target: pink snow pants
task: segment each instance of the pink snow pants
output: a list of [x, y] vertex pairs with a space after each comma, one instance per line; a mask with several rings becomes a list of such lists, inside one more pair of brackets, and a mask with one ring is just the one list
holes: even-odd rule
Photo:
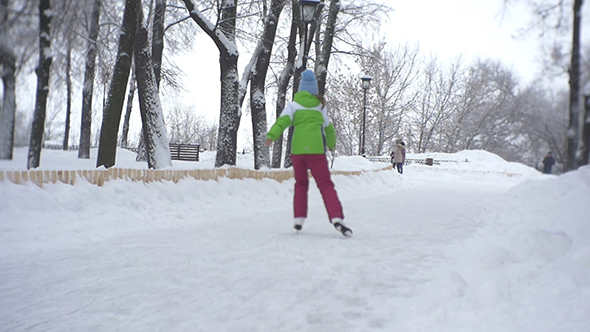
[[344, 218], [342, 207], [330, 176], [328, 164], [325, 154], [314, 155], [311, 154], [307, 155], [291, 155], [292, 164], [293, 164], [295, 180], [294, 197], [294, 218], [306, 218], [308, 207], [308, 197], [309, 179], [307, 170], [310, 169], [313, 176], [322, 195], [327, 212], [330, 219], [337, 218]]

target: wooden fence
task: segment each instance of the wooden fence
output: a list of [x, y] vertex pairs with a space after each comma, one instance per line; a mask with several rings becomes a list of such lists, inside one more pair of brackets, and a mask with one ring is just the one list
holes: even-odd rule
[[[141, 181], [145, 183], [160, 181], [172, 181], [176, 183], [180, 180], [186, 178], [191, 178], [199, 180], [217, 180], [221, 177], [232, 179], [271, 179], [281, 182], [293, 178], [293, 170], [273, 170], [265, 171], [242, 169], [235, 167], [226, 168], [195, 170], [151, 170], [129, 169], [112, 168], [107, 170], [62, 170], [58, 171], [54, 170], [4, 171], [0, 171], [0, 181], [8, 181], [16, 184], [33, 183], [41, 187], [45, 183], [63, 183], [72, 185], [79, 181], [84, 181], [96, 185], [101, 186], [108, 181], [120, 179], [128, 181]], [[359, 175], [368, 171], [355, 171], [351, 172], [341, 171], [332, 171], [331, 175], [343, 175], [348, 176]], [[393, 166], [389, 166], [382, 169], [371, 171], [376, 172], [384, 170], [391, 170]]]

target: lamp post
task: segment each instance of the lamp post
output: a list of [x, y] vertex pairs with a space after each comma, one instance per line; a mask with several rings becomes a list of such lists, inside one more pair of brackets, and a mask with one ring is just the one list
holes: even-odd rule
[[364, 158], [365, 154], [365, 136], [366, 114], [366, 95], [367, 91], [370, 87], [370, 82], [372, 78], [370, 76], [364, 75], [366, 76], [361, 77], [362, 83], [362, 88], [364, 92], [363, 109], [362, 130], [361, 154]]
[[305, 71], [309, 51], [307, 46], [308, 42], [308, 28], [309, 24], [314, 22], [317, 8], [320, 3], [320, 0], [299, 0], [298, 3], [300, 7], [301, 20], [304, 24], [304, 37], [302, 67]]

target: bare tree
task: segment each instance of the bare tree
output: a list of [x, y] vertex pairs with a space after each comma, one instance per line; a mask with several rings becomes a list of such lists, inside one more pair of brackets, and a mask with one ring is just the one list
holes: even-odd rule
[[[580, 62], [581, 56], [580, 50], [581, 42], [581, 26], [583, 0], [573, 0], [572, 5], [572, 24], [571, 28], [572, 34], [571, 44], [570, 63], [568, 67], [570, 99], [569, 104], [569, 121], [565, 138], [567, 142], [566, 148], [567, 152], [567, 157], [565, 161], [565, 170], [573, 170], [577, 168], [581, 152], [580, 148], [582, 145], [580, 140], [583, 135], [581, 131], [580, 119], [582, 111], [582, 100]], [[565, 6], [567, 1], [563, 0], [542, 1], [532, 0], [527, 2], [532, 8], [539, 22], [537, 25], [541, 27], [543, 31], [548, 27], [559, 33], [567, 26], [566, 11]], [[520, 0], [504, 0], [505, 5]], [[556, 52], [554, 51], [551, 56], [555, 57]], [[559, 48], [554, 46], [553, 51]]]
[[96, 67], [97, 41], [100, 27], [99, 25], [102, 0], [94, 0], [92, 4], [92, 9], [90, 17], [90, 22], [88, 34], [88, 42], [85, 60], [85, 68], [83, 85], [80, 134], [78, 158], [89, 159], [90, 155], [92, 118], [92, 105]]
[[417, 140], [416, 148], [419, 153], [423, 153], [429, 151], [443, 151], [440, 143], [440, 139], [444, 132], [444, 125], [448, 119], [450, 119], [456, 110], [455, 103], [455, 97], [458, 93], [460, 74], [460, 70], [461, 58], [452, 64], [448, 70], [442, 68], [440, 62], [435, 58], [431, 58], [425, 65], [417, 91], [418, 95], [414, 119], [413, 118], [414, 125], [417, 129]]
[[462, 83], [460, 99], [457, 100], [457, 110], [451, 119], [450, 126], [446, 131], [447, 141], [445, 152], [454, 152], [467, 149], [485, 149], [495, 153], [500, 147], [509, 145], [514, 134], [511, 132], [509, 124], [513, 121], [512, 117], [515, 111], [516, 99], [515, 93], [516, 83], [512, 73], [504, 68], [501, 63], [489, 60], [475, 62], [469, 69]]
[[134, 96], [137, 89], [135, 70], [136, 69], [132, 68], [132, 72], [129, 89], [127, 97], [126, 108], [121, 136], [120, 144], [122, 148], [128, 148], [128, 140], [130, 123], [131, 113], [132, 112]]
[[337, 70], [332, 74], [327, 86], [331, 93], [327, 103], [329, 114], [337, 134], [337, 138], [336, 152], [343, 155], [353, 155], [358, 154], [360, 143], [360, 135], [363, 104], [361, 90], [359, 86], [359, 78], [349, 74], [342, 74]]
[[[296, 15], [299, 13], [295, 10], [296, 6], [296, 0], [291, 0], [293, 10], [291, 20], [290, 31], [286, 49], [287, 55], [285, 61], [282, 61], [284, 65], [277, 80], [276, 118], [279, 117], [286, 105], [286, 97], [289, 84], [294, 73], [295, 63], [297, 56], [296, 41], [297, 43], [297, 35], [299, 27], [297, 22]], [[280, 168], [281, 164], [283, 147], [284, 143], [283, 136], [282, 134], [273, 144], [272, 168]], [[288, 149], [286, 155], [289, 154]], [[285, 166], [287, 168], [287, 162]]]
[[197, 24], [215, 43], [220, 53], [221, 93], [220, 113], [218, 142], [215, 167], [220, 167], [224, 165], [235, 165], [236, 161], [237, 141], [237, 133], [241, 116], [240, 109], [240, 82], [237, 63], [239, 55], [236, 42], [236, 23], [238, 0], [221, 0], [217, 9], [217, 22], [213, 24], [198, 8], [193, 0], [183, 0], [191, 17]]
[[209, 149], [214, 148], [215, 144], [211, 143], [209, 137], [210, 133], [213, 132], [213, 138], [215, 135], [216, 126], [209, 124], [205, 117], [195, 115], [195, 111], [194, 107], [186, 107], [176, 104], [171, 109], [166, 118], [167, 133], [168, 133], [170, 142], [184, 144], [198, 144]]
[[35, 55], [38, 55], [38, 43], [39, 33], [38, 26], [39, 20], [37, 15], [38, 3], [37, 1], [10, 0], [5, 3], [8, 10], [7, 20], [2, 21], [8, 28], [10, 39], [12, 43], [12, 50], [15, 56], [15, 76], [18, 77], [21, 72], [34, 62]]
[[69, 149], [70, 121], [71, 117], [72, 95], [72, 40], [68, 38], [67, 45], [68, 45], [66, 53], [66, 109], [66, 113], [64, 135], [63, 140], [62, 149], [66, 151]]
[[148, 32], [139, 8], [139, 27], [136, 38], [135, 45], [135, 71], [137, 80], [140, 109], [143, 127], [143, 134], [146, 150], [148, 167], [151, 169], [159, 169], [171, 166], [171, 157], [165, 123], [158, 92], [158, 88], [151, 58], [151, 50], [149, 46]]
[[2, 79], [4, 87], [2, 105], [0, 109], [0, 160], [10, 160], [13, 158], [16, 106], [16, 86], [15, 81], [16, 61], [16, 57], [14, 53], [14, 44], [9, 31], [12, 22], [9, 19], [8, 10], [9, 4], [9, 0], [0, 0], [0, 75]]
[[116, 63], [113, 71], [113, 75], [107, 97], [106, 103], [104, 107], [97, 161], [97, 167], [104, 166], [108, 168], [115, 165], [118, 132], [129, 74], [131, 67], [134, 44], [137, 28], [137, 24], [139, 8], [141, 4], [141, 0], [126, 0], [125, 9], [123, 16], [122, 30], [120, 35], [118, 51]]
[[[362, 56], [358, 57], [358, 61], [363, 73], [372, 77], [371, 88], [368, 92], [370, 97], [368, 102], [366, 131], [370, 133], [368, 143], [368, 154], [373, 155], [380, 155], [387, 146], [393, 146], [393, 139], [398, 136], [403, 122], [407, 119], [415, 94], [410, 88], [416, 79], [418, 73], [417, 68], [418, 48], [407, 45], [401, 45], [393, 50], [386, 50], [386, 43], [378, 43]], [[361, 49], [358, 54], [363, 54]]]
[[47, 98], [49, 91], [49, 83], [50, 71], [53, 58], [51, 51], [51, 31], [50, 27], [52, 15], [50, 1], [48, 0], [39, 0], [39, 56], [38, 65], [36, 69], [37, 79], [37, 86], [34, 116], [31, 131], [27, 165], [27, 169], [36, 168], [40, 166], [40, 157], [43, 139], [47, 102]]
[[519, 140], [523, 146], [524, 150], [520, 155], [522, 159], [514, 159], [525, 161], [534, 161], [545, 155], [550, 150], [558, 162], [563, 163], [566, 159], [566, 141], [562, 139], [566, 134], [567, 120], [568, 116], [567, 111], [568, 97], [566, 92], [559, 92], [555, 97], [551, 91], [547, 91], [537, 85], [531, 85], [519, 94], [517, 107], [519, 114], [518, 128], [517, 131], [525, 137]]
[[4, 86], [2, 105], [0, 109], [0, 160], [12, 160], [13, 155], [15, 128], [16, 102], [15, 64], [15, 56], [9, 52], [2, 52], [0, 49], [0, 58], [1, 66], [0, 75]]
[[285, 0], [272, 0], [268, 11], [263, 19], [264, 25], [260, 40], [253, 55], [254, 65], [250, 82], [250, 108], [252, 117], [254, 162], [255, 169], [259, 169], [264, 166], [269, 167], [270, 165], [269, 149], [263, 144], [265, 140], [267, 129], [266, 96], [265, 98], [266, 77], [269, 66], [280, 15], [285, 4]]
[[574, 170], [579, 166], [578, 164], [580, 142], [580, 126], [579, 122], [581, 111], [581, 74], [580, 69], [581, 49], [580, 45], [581, 41], [581, 20], [582, 16], [581, 12], [583, 0], [574, 0], [573, 9], [573, 29], [571, 59], [571, 65], [569, 69], [570, 98], [569, 109], [569, 121], [567, 133], [567, 151], [566, 170]]
[[590, 164], [590, 90], [590, 84], [587, 84], [586, 88], [584, 92], [584, 111], [582, 133], [583, 133], [582, 138], [580, 150], [580, 157], [578, 163], [581, 166]]
[[[317, 75], [320, 94], [325, 94], [325, 87], [332, 57], [340, 55], [345, 57], [356, 56], [363, 45], [367, 45], [367, 36], [373, 32], [378, 30], [383, 17], [388, 15], [391, 8], [383, 4], [379, 4], [372, 0], [362, 0], [342, 3], [340, 0], [330, 0], [326, 15], [322, 17], [318, 24], [314, 42], [315, 48], [315, 70]], [[322, 14], [326, 13], [324, 10]]]
[[156, 84], [159, 90], [161, 74], [162, 61], [164, 45], [164, 35], [166, 7], [167, 1], [165, 0], [156, 0], [154, 11], [153, 23], [152, 32], [152, 50], [151, 55]]

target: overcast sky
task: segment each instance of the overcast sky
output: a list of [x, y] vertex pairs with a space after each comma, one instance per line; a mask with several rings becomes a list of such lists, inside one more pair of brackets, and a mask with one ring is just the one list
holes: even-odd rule
[[[437, 54], [441, 61], [449, 61], [460, 56], [468, 63], [479, 57], [501, 60], [524, 81], [529, 81], [540, 71], [539, 60], [540, 56], [539, 39], [534, 35], [516, 37], [518, 29], [523, 27], [531, 20], [527, 11], [515, 8], [508, 14], [502, 15], [502, 0], [422, 0], [418, 1], [398, 0], [381, 0], [394, 9], [392, 14], [383, 24], [382, 35], [378, 36], [393, 45], [406, 42], [419, 43], [422, 54]], [[218, 77], [218, 53], [207, 36], [200, 34], [196, 43], [198, 47], [194, 54], [187, 55], [184, 59], [195, 59], [187, 70], [188, 90], [219, 90]], [[207, 98], [219, 99], [219, 91], [213, 91], [207, 94]], [[241, 67], [248, 60], [242, 52]], [[211, 81], [202, 79], [205, 72], [207, 77], [211, 76]], [[193, 99], [190, 92], [187, 99]]]
[[[502, 15], [501, 8], [502, 0], [422, 0], [418, 1], [398, 0], [382, 0], [395, 10], [385, 22], [381, 30], [384, 34], [378, 37], [394, 45], [406, 42], [419, 43], [422, 54], [437, 54], [441, 61], [449, 61], [461, 55], [468, 64], [477, 57], [497, 59], [503, 62], [525, 81], [532, 79], [539, 72], [538, 61], [539, 50], [536, 36], [513, 38], [517, 30], [530, 20], [525, 10], [514, 10], [508, 15]], [[213, 121], [217, 121], [219, 114], [219, 74], [218, 53], [210, 39], [205, 34], [200, 34], [195, 45], [199, 45], [194, 54], [187, 54], [181, 62], [188, 64], [182, 68], [186, 70], [187, 93], [182, 95], [182, 102], [186, 104], [195, 104], [197, 113], [206, 115]], [[248, 133], [244, 134], [244, 129], [250, 126], [250, 117], [242, 119], [239, 141], [243, 143]], [[242, 49], [241, 67], [248, 60]]]
[[394, 8], [394, 12], [388, 21], [387, 37], [391, 40], [406, 41], [419, 43], [423, 52], [436, 54], [443, 60], [450, 60], [460, 55], [468, 62], [476, 58], [490, 58], [500, 60], [526, 81], [534, 77], [540, 69], [539, 65], [539, 41], [536, 35], [519, 35], [518, 30], [526, 26], [530, 19], [529, 12], [521, 7], [513, 7], [510, 12], [501, 11], [503, 0], [424, 0], [418, 1], [396, 0], [387, 0], [388, 5]]

